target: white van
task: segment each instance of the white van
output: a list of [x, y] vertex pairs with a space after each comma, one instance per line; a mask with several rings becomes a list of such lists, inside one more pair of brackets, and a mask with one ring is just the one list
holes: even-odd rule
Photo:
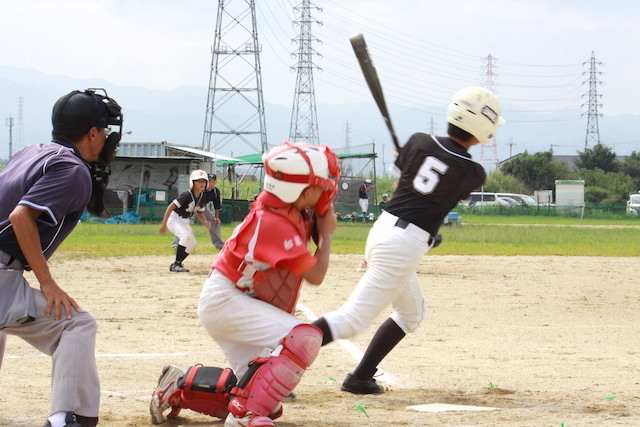
[[627, 202], [627, 208], [626, 210], [628, 215], [639, 215], [640, 213], [640, 193], [636, 193], [638, 194], [633, 194], [629, 195], [629, 198]]
[[465, 202], [466, 206], [470, 207], [489, 206], [510, 206], [515, 205], [516, 201], [510, 198], [504, 197], [500, 197], [497, 193], [483, 192], [472, 192], [469, 197]]

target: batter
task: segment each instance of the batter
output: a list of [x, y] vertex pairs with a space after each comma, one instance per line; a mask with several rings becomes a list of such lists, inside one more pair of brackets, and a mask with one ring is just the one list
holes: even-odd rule
[[378, 365], [403, 337], [417, 328], [425, 317], [426, 305], [418, 284], [417, 267], [422, 258], [436, 243], [436, 236], [444, 218], [457, 203], [483, 184], [486, 177], [483, 167], [471, 159], [467, 149], [479, 143], [486, 143], [494, 138], [498, 125], [504, 123], [497, 97], [487, 89], [472, 87], [463, 89], [454, 96], [448, 110], [448, 137], [440, 137], [419, 133], [414, 134], [400, 151], [394, 165], [398, 182], [389, 204], [376, 221], [369, 233], [365, 247], [366, 271], [346, 303], [336, 311], [325, 314], [313, 323], [323, 331], [323, 345], [338, 339], [349, 338], [365, 330], [382, 310], [391, 305], [394, 312], [378, 329], [358, 366], [343, 381], [342, 390], [357, 394], [377, 394], [385, 391], [373, 378]]

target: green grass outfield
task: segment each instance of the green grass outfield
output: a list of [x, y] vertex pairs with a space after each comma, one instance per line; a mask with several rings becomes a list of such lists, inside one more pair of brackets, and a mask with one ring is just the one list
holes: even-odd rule
[[[431, 253], [441, 255], [534, 255], [639, 257], [640, 253], [640, 218], [604, 219], [585, 219], [561, 217], [520, 217], [476, 216], [466, 215], [461, 226], [443, 226], [440, 231], [444, 239], [443, 244]], [[171, 247], [173, 236], [169, 231], [164, 236], [158, 235], [159, 224], [141, 224], [135, 225], [91, 223], [80, 223], [58, 250], [59, 255], [72, 258], [159, 255], [169, 255], [173, 253]], [[372, 224], [357, 224], [340, 222], [332, 244], [332, 254], [359, 254], [364, 252], [365, 239]], [[194, 230], [199, 243], [196, 254], [218, 253], [211, 245], [207, 231], [200, 223], [195, 223]], [[223, 238], [227, 238], [236, 224], [222, 225]]]

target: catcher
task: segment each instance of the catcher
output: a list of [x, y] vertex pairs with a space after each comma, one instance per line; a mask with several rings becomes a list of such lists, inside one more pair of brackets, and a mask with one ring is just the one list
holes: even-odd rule
[[[225, 419], [225, 427], [275, 426], [272, 420], [282, 416], [282, 402], [298, 384], [303, 374], [316, 358], [322, 342], [322, 334], [318, 328], [302, 321], [293, 315], [303, 279], [317, 286], [323, 281], [328, 267], [331, 241], [338, 222], [331, 203], [336, 193], [340, 170], [337, 156], [326, 146], [285, 142], [263, 156], [265, 171], [264, 189], [253, 203], [250, 213], [235, 230], [216, 260], [201, 292], [198, 308], [201, 323], [223, 351], [231, 365], [231, 369], [191, 367], [184, 373], [174, 365], [165, 366], [150, 404], [152, 420], [155, 424], [163, 422], [163, 411], [171, 407], [170, 418], [175, 417], [182, 407]], [[310, 253], [309, 244], [312, 234], [317, 246], [315, 253]], [[210, 391], [194, 395], [193, 389]]]

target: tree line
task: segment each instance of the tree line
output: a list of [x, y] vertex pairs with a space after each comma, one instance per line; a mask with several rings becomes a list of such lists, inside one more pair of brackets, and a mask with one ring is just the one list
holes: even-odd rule
[[640, 192], [640, 153], [634, 151], [622, 161], [618, 161], [616, 153], [609, 147], [600, 143], [577, 154], [576, 169], [565, 162], [554, 161], [552, 151], [539, 152], [531, 154], [526, 151], [503, 164], [497, 171], [490, 173], [484, 186], [484, 191], [530, 194], [537, 190], [555, 190], [555, 180], [572, 180], [581, 179], [585, 181], [585, 202], [616, 205], [625, 204], [629, 194]]

